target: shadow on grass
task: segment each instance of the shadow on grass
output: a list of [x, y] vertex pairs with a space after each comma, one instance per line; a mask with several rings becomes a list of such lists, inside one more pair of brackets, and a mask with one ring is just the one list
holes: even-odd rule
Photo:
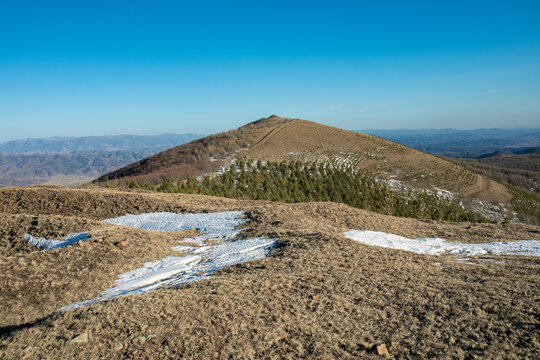
[[[1, 327], [0, 330], [0, 338], [4, 339], [10, 337], [12, 334], [25, 329], [32, 328], [36, 326], [40, 326], [46, 324], [46, 322], [54, 317], [57, 313], [53, 313], [38, 319], [34, 321], [11, 326]], [[51, 327], [51, 325], [48, 326]]]

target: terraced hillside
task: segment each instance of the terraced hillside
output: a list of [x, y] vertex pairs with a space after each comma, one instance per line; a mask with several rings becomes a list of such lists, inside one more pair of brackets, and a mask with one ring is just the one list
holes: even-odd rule
[[538, 197], [540, 196], [540, 149], [534, 152], [525, 154], [497, 154], [492, 156], [474, 159], [467, 159], [453, 158], [448, 160], [456, 162], [479, 173], [499, 181], [522, 189]]
[[393, 142], [369, 135], [362, 134], [327, 126], [304, 120], [292, 120], [274, 129], [260, 142], [248, 149], [245, 153], [246, 157], [256, 159], [265, 159], [274, 161], [293, 160], [336, 163], [368, 170], [372, 173], [405, 182], [414, 186], [428, 188], [434, 186], [443, 188], [452, 191], [460, 191], [475, 184], [478, 180], [476, 174], [460, 166], [433, 156]]
[[94, 182], [104, 183], [116, 180], [128, 180], [133, 179], [139, 182], [147, 181], [156, 183], [168, 179], [174, 180], [217, 172], [226, 168], [237, 158], [244, 158], [267, 161], [287, 161], [296, 160], [319, 163], [324, 162], [361, 169], [389, 182], [391, 186], [402, 189], [422, 189], [435, 193], [443, 193], [460, 201], [468, 208], [472, 208], [475, 201], [493, 203], [499, 206], [498, 215], [494, 217], [501, 220], [508, 214], [512, 215], [508, 203], [513, 197], [505, 186], [475, 173], [460, 165], [381, 138], [327, 126], [310, 121], [272, 116], [249, 124], [238, 129], [204, 138], [168, 150], [101, 177]]

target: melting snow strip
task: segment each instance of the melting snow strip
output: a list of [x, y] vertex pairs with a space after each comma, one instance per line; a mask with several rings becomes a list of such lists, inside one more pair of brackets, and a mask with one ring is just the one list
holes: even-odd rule
[[61, 308], [60, 310], [67, 310], [89, 305], [98, 301], [111, 299], [121, 296], [140, 294], [156, 290], [163, 287], [180, 286], [195, 281], [207, 278], [217, 270], [240, 263], [264, 258], [276, 244], [276, 239], [267, 239], [262, 237], [237, 240], [239, 232], [236, 228], [243, 223], [245, 219], [239, 218], [245, 213], [238, 211], [204, 214], [190, 214], [156, 213], [137, 215], [128, 215], [118, 218], [105, 220], [105, 222], [151, 230], [170, 231], [177, 231], [195, 228], [207, 234], [192, 238], [183, 241], [196, 242], [205, 245], [204, 240], [217, 240], [222, 242], [216, 245], [196, 247], [178, 246], [171, 248], [191, 255], [180, 257], [171, 256], [158, 260], [145, 263], [141, 268], [119, 275], [116, 286], [105, 291], [101, 297], [81, 302], [74, 303]]
[[520, 255], [533, 256], [540, 256], [540, 240], [524, 240], [508, 242], [494, 242], [478, 244], [472, 244], [449, 242], [443, 239], [437, 238], [428, 238], [410, 239], [396, 235], [382, 232], [353, 230], [349, 230], [343, 234], [348, 238], [360, 242], [364, 244], [395, 249], [403, 250], [420, 254], [436, 255], [449, 254], [467, 256], [475, 256], [489, 254]]
[[64, 240], [49, 240], [45, 238], [37, 238], [29, 234], [24, 234], [24, 239], [28, 242], [43, 250], [48, 250], [66, 247], [80, 241], [85, 241], [89, 239], [88, 232], [83, 232], [79, 233], [73, 233], [66, 236]]

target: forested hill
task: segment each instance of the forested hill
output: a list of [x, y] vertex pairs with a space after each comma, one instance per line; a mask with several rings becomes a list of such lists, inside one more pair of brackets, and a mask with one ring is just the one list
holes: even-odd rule
[[369, 210], [380, 213], [402, 217], [454, 221], [488, 222], [483, 216], [465, 210], [451, 198], [429, 191], [410, 191], [406, 193], [390, 191], [386, 184], [363, 172], [342, 164], [325, 164], [294, 162], [258, 162], [240, 160], [226, 171], [213, 177], [207, 175], [200, 181], [194, 178], [172, 182], [167, 180], [157, 186], [147, 182], [140, 184], [133, 179], [126, 183], [118, 182], [117, 187], [140, 188], [169, 193], [181, 193], [198, 194], [240, 199], [266, 200], [292, 203], [318, 201], [343, 203], [356, 208]]

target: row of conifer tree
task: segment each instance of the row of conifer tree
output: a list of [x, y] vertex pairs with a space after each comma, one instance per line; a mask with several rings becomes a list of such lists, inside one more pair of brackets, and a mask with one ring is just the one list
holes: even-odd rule
[[453, 201], [441, 198], [423, 191], [397, 193], [388, 189], [383, 182], [359, 170], [335, 164], [321, 164], [298, 162], [268, 162], [240, 160], [226, 171], [212, 177], [206, 176], [200, 180], [193, 178], [181, 179], [176, 182], [167, 180], [158, 185], [147, 183], [140, 184], [133, 180], [119, 185], [131, 188], [140, 188], [169, 193], [180, 193], [199, 194], [241, 199], [266, 200], [293, 203], [313, 201], [329, 201], [342, 203], [358, 208], [395, 216], [450, 221], [484, 222], [488, 220], [477, 214], [465, 210]]

